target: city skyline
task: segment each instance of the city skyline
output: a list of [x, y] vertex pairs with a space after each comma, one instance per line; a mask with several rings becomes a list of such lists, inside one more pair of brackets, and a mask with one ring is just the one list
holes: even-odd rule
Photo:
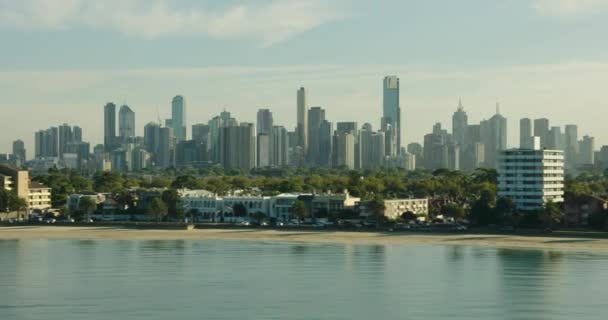
[[[423, 143], [425, 134], [432, 130], [434, 124], [441, 123], [444, 128], [452, 132], [452, 113], [461, 109], [468, 114], [469, 124], [489, 119], [495, 115], [497, 102], [481, 111], [486, 113], [480, 114], [474, 110], [484, 109], [479, 106], [471, 106], [460, 96], [451, 105], [434, 109], [434, 114], [419, 114], [419, 110], [402, 108], [401, 120], [405, 125], [402, 129], [402, 147], [406, 147], [410, 143]], [[5, 135], [6, 141], [0, 142], [0, 153], [10, 153], [13, 141], [18, 140], [23, 140], [27, 150], [34, 150], [34, 133], [41, 128], [59, 126], [65, 123], [84, 128], [84, 140], [89, 141], [91, 145], [104, 144], [104, 125], [105, 111], [98, 105], [91, 111], [86, 113], [87, 121], [75, 122], [67, 121], [67, 119], [74, 119], [74, 115], [67, 115], [63, 120], [58, 118], [57, 122], [46, 121], [38, 127], [31, 128], [31, 132], [21, 136], [14, 137]], [[204, 123], [224, 110], [228, 111], [240, 121], [256, 123], [257, 113], [260, 109], [267, 109], [274, 114], [274, 123], [281, 125], [291, 131], [296, 129], [297, 94], [293, 94], [292, 89], [291, 105], [277, 109], [270, 106], [253, 107], [239, 113], [227, 107], [215, 109], [189, 108], [199, 112], [190, 112], [186, 126], [186, 131], [191, 139], [191, 126], [200, 123]], [[115, 135], [119, 137], [119, 109], [126, 106], [136, 114], [135, 120], [135, 136], [141, 136], [144, 132], [143, 127], [150, 122], [156, 122], [160, 120], [160, 124], [169, 126], [170, 122], [162, 119], [172, 119], [172, 102], [174, 98], [183, 96], [178, 95], [169, 98], [163, 107], [148, 108], [144, 107], [138, 108], [134, 104], [105, 102], [101, 105], [112, 104], [115, 111], [114, 121]], [[508, 148], [518, 147], [520, 142], [520, 119], [529, 118], [533, 120], [546, 119], [550, 121], [550, 127], [559, 126], [563, 128], [568, 125], [579, 125], [579, 136], [589, 135], [595, 137], [597, 146], [604, 145], [603, 141], [608, 141], [608, 137], [604, 137], [602, 130], [592, 132], [587, 124], [575, 121], [565, 122], [558, 122], [549, 115], [530, 112], [526, 114], [539, 114], [539, 116], [531, 116], [515, 117], [501, 104], [502, 113], [508, 120]], [[382, 108], [382, 85], [377, 85], [384, 77], [379, 77], [375, 84], [379, 102], [376, 107], [370, 107], [371, 111], [377, 113], [377, 117], [345, 115], [345, 119], [336, 117], [343, 114], [340, 110], [335, 110], [311, 99], [311, 91], [306, 86], [306, 108], [321, 107], [327, 113], [326, 118], [333, 123], [353, 121], [362, 125], [368, 121], [375, 130], [381, 128]], [[92, 111], [96, 113], [99, 121], [91, 122]], [[400, 99], [408, 98], [401, 89]], [[427, 119], [428, 123], [420, 123], [420, 118]], [[241, 115], [252, 114], [250, 118]], [[192, 101], [184, 95], [184, 100]], [[194, 118], [193, 113], [199, 116]]]
[[[607, 22], [608, 2], [601, 0], [520, 0], [497, 3], [477, 0], [455, 3], [433, 0], [423, 2], [387, 0], [380, 7], [361, 0], [318, 1], [264, 0], [253, 3], [240, 1], [106, 1], [99, 3], [76, 0], [0, 2], [0, 32], [6, 44], [0, 55], [0, 86], [9, 89], [3, 92], [1, 127], [8, 127], [17, 119], [22, 124], [0, 138], [0, 152], [9, 152], [13, 140], [23, 139], [29, 150], [33, 145], [32, 131], [65, 122], [87, 128], [86, 139], [94, 144], [101, 142], [102, 124], [91, 121], [90, 115], [98, 115], [98, 106], [108, 101], [130, 106], [138, 115], [136, 125], [139, 134], [149, 119], [171, 119], [170, 99], [178, 93], [186, 97], [190, 122], [202, 122], [226, 108], [239, 118], [254, 121], [257, 108], [270, 108], [277, 123], [293, 128], [293, 91], [302, 86], [308, 89], [308, 106], [321, 106], [327, 110], [327, 118], [365, 123], [369, 110], [380, 110], [383, 101], [377, 80], [389, 74], [400, 77], [404, 145], [412, 141], [420, 141], [437, 120], [450, 129], [450, 116], [461, 96], [465, 108], [474, 122], [493, 116], [494, 102], [499, 101], [512, 129], [517, 128], [519, 118], [549, 118], [560, 126], [576, 122], [586, 134], [595, 136], [599, 145], [608, 143], [608, 134], [593, 114], [606, 108], [602, 84], [608, 80], [608, 46], [601, 41]], [[516, 130], [510, 130], [509, 145], [516, 146]], [[377, 118], [371, 123], [377, 128], [380, 124]]]

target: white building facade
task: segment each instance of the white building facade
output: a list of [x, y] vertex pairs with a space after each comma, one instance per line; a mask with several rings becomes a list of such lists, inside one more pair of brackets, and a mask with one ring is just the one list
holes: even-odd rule
[[558, 203], [564, 202], [564, 156], [563, 151], [553, 150], [541, 150], [538, 143], [538, 137], [532, 145], [527, 148], [514, 149], [501, 152], [499, 160], [499, 173], [498, 196], [512, 199], [518, 209], [526, 211], [534, 210], [542, 208], [549, 200]]

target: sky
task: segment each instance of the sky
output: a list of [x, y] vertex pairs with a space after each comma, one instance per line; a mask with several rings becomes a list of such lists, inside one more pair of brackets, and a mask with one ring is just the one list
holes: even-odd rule
[[519, 119], [548, 117], [553, 125], [579, 124], [579, 135], [589, 134], [596, 137], [596, 145], [608, 144], [608, 131], [604, 129], [608, 111], [608, 100], [604, 95], [608, 77], [608, 44], [605, 32], [608, 28], [608, 0], [424, 0], [331, 0], [207, 0], [0, 0], [0, 153], [10, 153], [12, 140], [23, 139], [32, 157], [35, 131], [64, 123], [81, 126], [85, 140], [95, 144], [103, 140], [103, 107], [105, 103], [128, 104], [136, 113], [136, 131], [142, 136], [145, 123], [169, 117], [171, 97], [181, 93], [187, 101], [188, 125], [205, 122], [226, 108], [240, 121], [255, 122], [257, 109], [271, 108], [276, 123], [291, 128], [295, 126], [296, 90], [303, 85], [308, 89], [310, 106], [324, 106], [328, 120], [368, 122], [377, 128], [381, 118], [382, 80], [387, 74], [400, 77], [404, 142], [420, 142], [436, 121], [451, 129], [451, 117], [461, 98], [472, 123], [495, 115], [497, 102], [503, 115], [509, 119], [509, 145], [514, 148], [518, 144]]

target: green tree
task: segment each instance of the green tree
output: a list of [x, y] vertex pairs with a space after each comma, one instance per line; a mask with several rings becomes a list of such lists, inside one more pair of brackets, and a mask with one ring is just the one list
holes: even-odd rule
[[87, 221], [88, 222], [90, 218], [91, 211], [95, 210], [97, 208], [97, 204], [93, 198], [86, 196], [84, 196], [80, 198], [78, 206], [79, 206], [79, 210], [80, 210], [85, 213]]
[[180, 206], [181, 201], [180, 200], [179, 195], [175, 189], [167, 189], [161, 194], [161, 198], [167, 207], [167, 211], [169, 216], [176, 219], [180, 219], [184, 217], [184, 212], [183, 207]]
[[465, 212], [464, 208], [456, 204], [451, 203], [453, 204], [448, 204], [444, 205], [441, 209], [441, 212], [444, 216], [453, 218], [454, 219], [463, 219], [465, 216]]
[[385, 219], [385, 211], [386, 207], [382, 198], [376, 195], [373, 199], [368, 202], [369, 210], [376, 222], [376, 226], [379, 228], [382, 224]]
[[496, 204], [495, 209], [496, 218], [502, 223], [512, 223], [513, 221], [512, 217], [515, 212], [516, 214], [516, 206], [512, 199], [504, 197], [502, 197], [497, 200]]
[[300, 223], [306, 219], [309, 215], [308, 209], [303, 201], [297, 200], [299, 201], [294, 202], [293, 207], [293, 212], [297, 218], [298, 219], [298, 223]]
[[561, 210], [557, 204], [550, 199], [545, 205], [542, 213], [541, 218], [546, 227], [553, 228], [554, 224], [559, 224], [561, 221], [563, 215]]
[[149, 216], [156, 220], [157, 223], [159, 223], [167, 216], [168, 212], [167, 207], [163, 200], [158, 197], [154, 197], [156, 198], [151, 199], [147, 212], [148, 216]]
[[93, 187], [96, 192], [116, 192], [121, 190], [124, 188], [123, 184], [124, 180], [120, 174], [116, 172], [112, 171], [97, 171], [93, 176]]

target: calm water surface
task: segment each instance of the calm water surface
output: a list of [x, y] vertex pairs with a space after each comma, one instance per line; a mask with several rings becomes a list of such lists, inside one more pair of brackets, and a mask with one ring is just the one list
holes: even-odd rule
[[382, 246], [301, 244], [225, 241], [134, 241], [17, 240], [0, 242], [0, 319], [147, 319], [454, 319], [608, 319], [608, 255], [598, 254], [508, 250], [450, 246]]

